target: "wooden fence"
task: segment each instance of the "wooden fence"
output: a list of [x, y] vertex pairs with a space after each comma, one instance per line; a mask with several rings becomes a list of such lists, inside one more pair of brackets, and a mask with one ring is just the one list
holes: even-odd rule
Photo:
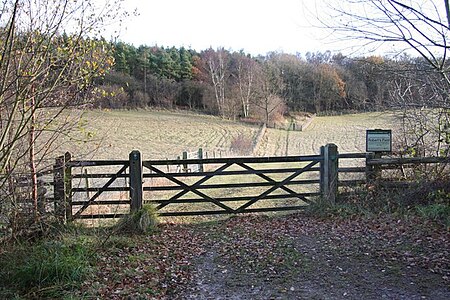
[[[163, 160], [142, 160], [140, 151], [131, 152], [128, 160], [96, 160], [84, 161], [72, 160], [70, 154], [57, 158], [54, 168], [54, 191], [55, 211], [65, 220], [82, 219], [117, 218], [139, 209], [146, 203], [154, 204], [160, 216], [184, 216], [282, 211], [303, 209], [312, 202], [321, 197], [334, 204], [338, 194], [338, 188], [376, 182], [380, 180], [381, 171], [412, 166], [417, 164], [448, 163], [448, 158], [376, 158], [373, 153], [355, 153], [339, 154], [336, 144], [329, 144], [322, 147], [320, 154], [308, 156], [213, 158], [206, 158]], [[197, 166], [199, 171], [193, 172], [187, 171], [193, 166]], [[179, 171], [175, 166], [184, 166]]]

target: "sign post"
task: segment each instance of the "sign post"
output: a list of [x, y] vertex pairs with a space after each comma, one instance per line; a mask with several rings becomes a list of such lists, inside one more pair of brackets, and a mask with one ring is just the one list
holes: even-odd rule
[[[371, 157], [376, 159], [381, 157], [383, 153], [388, 153], [392, 152], [392, 130], [375, 129], [373, 130], [366, 130], [366, 152], [370, 152], [367, 154], [371, 154]], [[381, 170], [379, 166], [371, 167], [367, 171], [367, 181], [370, 182], [381, 178]]]
[[392, 131], [390, 130], [374, 129], [376, 130], [366, 130], [366, 151], [369, 152], [379, 153], [384, 152], [392, 152]]

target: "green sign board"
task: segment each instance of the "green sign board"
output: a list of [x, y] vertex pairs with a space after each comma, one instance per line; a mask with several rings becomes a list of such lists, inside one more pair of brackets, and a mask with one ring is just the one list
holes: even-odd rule
[[391, 152], [392, 150], [392, 131], [390, 130], [374, 129], [376, 130], [366, 130], [366, 151], [369, 152]]

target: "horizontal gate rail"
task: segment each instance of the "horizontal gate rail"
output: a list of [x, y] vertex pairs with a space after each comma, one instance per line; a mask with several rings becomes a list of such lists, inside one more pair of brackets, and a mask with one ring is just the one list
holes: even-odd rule
[[[166, 212], [160, 212], [159, 215], [162, 216], [196, 216], [213, 215], [217, 215], [230, 214], [226, 211], [203, 210], [205, 211], [188, 211]], [[267, 212], [290, 211], [296, 211], [301, 210], [307, 208], [304, 206], [282, 206], [278, 207], [258, 208], [248, 208], [244, 210], [240, 211], [235, 211], [235, 213], [250, 213]]]
[[[267, 195], [263, 200], [286, 199], [297, 197], [304, 197], [321, 196], [320, 192], [312, 192], [310, 193], [299, 193], [289, 194], [271, 195]], [[255, 196], [235, 196], [231, 197], [216, 197], [215, 199], [222, 202], [241, 201], [245, 201], [252, 200]], [[178, 199], [176, 203], [206, 203], [210, 201], [201, 198], [190, 198], [186, 199], [184, 198], [182, 199]], [[146, 200], [146, 202], [153, 203], [159, 203], [167, 201], [165, 200], [159, 200]]]
[[450, 158], [448, 157], [414, 157], [410, 158], [374, 158], [367, 161], [367, 165], [373, 166], [382, 165], [400, 165], [417, 164], [440, 163], [450, 163]]
[[130, 187], [123, 187], [125, 186], [117, 187], [106, 187], [106, 183], [105, 186], [101, 187], [92, 187], [86, 188], [88, 187], [76, 188], [72, 188], [72, 192], [112, 192], [129, 191], [130, 189]]
[[86, 167], [91, 166], [89, 167], [96, 166], [116, 166], [129, 165], [129, 161], [127, 160], [90, 160], [82, 161], [76, 160], [72, 160], [66, 164], [69, 167]]
[[[196, 189], [210, 189], [231, 188], [242, 188], [249, 187], [249, 183], [232, 183], [230, 184], [205, 184], [197, 187]], [[154, 186], [152, 187], [144, 187], [144, 191], [166, 191], [181, 190], [185, 188], [182, 186]], [[321, 180], [293, 180], [286, 183], [285, 185], [302, 185], [319, 184]], [[252, 187], [260, 187], [273, 186], [274, 184], [270, 182], [256, 182], [251, 184]]]
[[323, 157], [319, 155], [312, 155], [308, 156], [296, 156], [274, 157], [248, 157], [226, 158], [193, 159], [179, 160], [180, 159], [172, 160], [155, 160], [143, 161], [150, 165], [167, 165], [200, 164], [211, 164], [242, 163], [248, 164], [259, 163], [274, 163], [297, 162], [323, 161]]
[[[270, 174], [280, 174], [284, 173], [295, 172], [299, 168], [287, 168], [283, 169], [260, 169], [251, 171], [249, 170], [244, 170], [224, 171], [216, 174], [213, 176], [219, 176], [242, 175], [247, 175]], [[213, 173], [209, 172], [189, 172], [185, 173], [181, 172], [165, 172], [165, 174], [174, 177], [202, 177]], [[160, 178], [165, 176], [154, 173], [146, 173], [142, 175], [145, 178]], [[317, 167], [313, 167], [308, 171], [312, 172], [314, 171], [319, 172], [321, 168]]]
[[[102, 201], [98, 201], [94, 204], [99, 205], [119, 205], [130, 204], [130, 200], [100, 200]], [[72, 206], [75, 206], [84, 205], [89, 202], [88, 200], [86, 201], [72, 201]]]

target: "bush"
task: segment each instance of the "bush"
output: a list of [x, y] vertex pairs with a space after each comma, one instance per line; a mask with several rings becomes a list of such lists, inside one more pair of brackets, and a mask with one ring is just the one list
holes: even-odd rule
[[115, 231], [123, 233], [138, 234], [143, 234], [151, 232], [155, 229], [158, 222], [157, 212], [153, 206], [149, 205], [144, 205], [144, 207], [136, 212], [125, 217], [115, 226]]
[[253, 142], [251, 138], [244, 135], [244, 134], [241, 133], [236, 136], [232, 138], [230, 147], [231, 151], [237, 154], [242, 155], [246, 155], [250, 154], [253, 150]]

